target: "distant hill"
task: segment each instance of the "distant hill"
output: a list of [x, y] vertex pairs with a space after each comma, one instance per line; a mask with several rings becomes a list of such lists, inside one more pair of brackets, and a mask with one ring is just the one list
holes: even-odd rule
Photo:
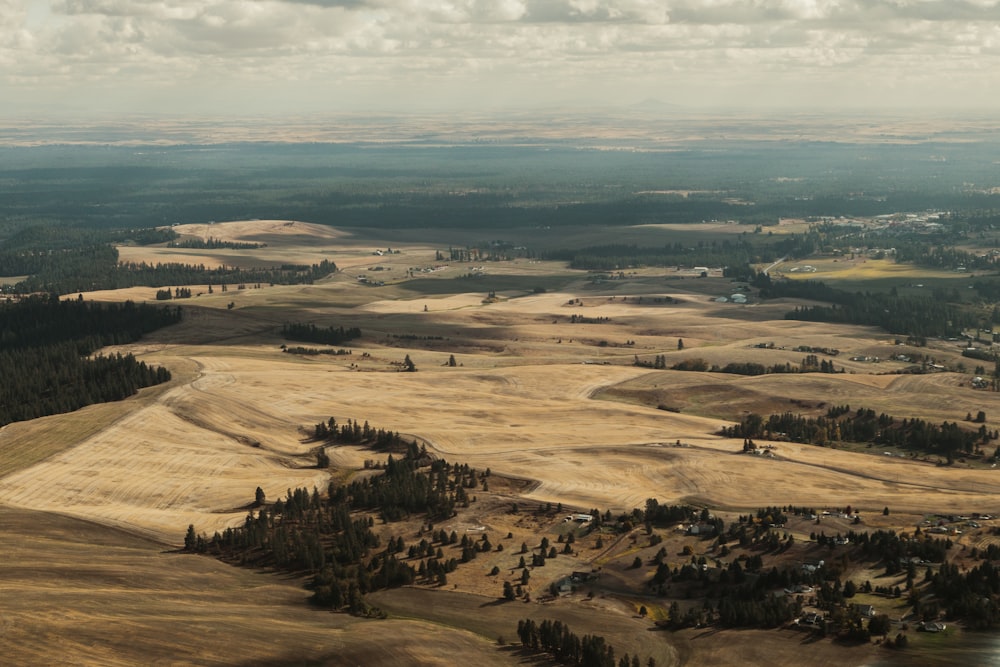
[[673, 111], [679, 108], [677, 104], [667, 102], [658, 98], [649, 97], [627, 106], [628, 109], [638, 111]]

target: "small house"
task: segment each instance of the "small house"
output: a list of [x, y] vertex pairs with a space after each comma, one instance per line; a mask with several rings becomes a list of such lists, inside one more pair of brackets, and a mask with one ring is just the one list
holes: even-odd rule
[[853, 606], [854, 610], [858, 612], [862, 617], [867, 618], [873, 618], [876, 614], [875, 608], [871, 605], [861, 604], [854, 604]]

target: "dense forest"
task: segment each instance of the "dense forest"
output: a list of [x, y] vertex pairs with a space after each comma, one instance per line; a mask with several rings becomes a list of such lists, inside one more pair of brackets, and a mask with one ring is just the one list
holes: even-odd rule
[[59, 257], [59, 261], [47, 265], [39, 272], [14, 285], [11, 291], [17, 293], [52, 291], [62, 294], [103, 289], [119, 289], [136, 286], [157, 287], [200, 284], [217, 286], [249, 284], [292, 284], [311, 283], [337, 271], [335, 264], [327, 260], [311, 265], [291, 265], [274, 268], [241, 268], [222, 266], [216, 268], [178, 263], [119, 263], [117, 250], [110, 246], [91, 246], [93, 247], [65, 251]]
[[26, 278], [3, 290], [10, 293], [54, 292], [64, 294], [102, 289], [118, 289], [136, 286], [159, 287], [200, 284], [215, 285], [259, 283], [280, 284], [311, 283], [337, 271], [336, 265], [328, 259], [312, 265], [286, 265], [274, 267], [242, 268], [223, 266], [217, 268], [177, 263], [120, 263], [118, 251], [112, 244], [121, 243], [147, 244], [167, 242], [177, 237], [171, 229], [109, 230], [53, 226], [26, 227], [5, 240], [0, 255], [0, 276]]
[[936, 298], [901, 295], [894, 292], [851, 292], [831, 287], [820, 281], [773, 280], [768, 276], [758, 273], [754, 282], [761, 290], [761, 298], [798, 298], [826, 302], [834, 305], [799, 306], [785, 315], [785, 319], [867, 325], [879, 327], [891, 333], [905, 335], [917, 340], [935, 336], [958, 336], [964, 328], [975, 327], [981, 320], [977, 312], [962, 306], [957, 296], [940, 295]]
[[[992, 173], [995, 142], [923, 142], [875, 146], [848, 142], [724, 140], [710, 138], [635, 151], [645, 140], [630, 138], [620, 144], [629, 150], [607, 150], [580, 141], [533, 138], [500, 143], [421, 137], [400, 143], [230, 143], [210, 146], [157, 145], [153, 151], [129, 146], [46, 145], [5, 148], [4, 203], [0, 210], [0, 236], [37, 220], [106, 229], [260, 218], [295, 219], [343, 227], [407, 229], [433, 227], [503, 229], [598, 225], [602, 226], [731, 220], [762, 227], [782, 217], [865, 216], [931, 209], [980, 212], [967, 226], [987, 224], [999, 198], [983, 190], [984, 174]], [[677, 192], [661, 190], [667, 182]]]
[[0, 388], [0, 425], [73, 410], [94, 403], [123, 399], [142, 388], [170, 380], [170, 373], [163, 367], [154, 368], [136, 360], [132, 354], [87, 357], [103, 346], [124, 344], [136, 341], [144, 334], [180, 321], [180, 310], [131, 303], [99, 305], [79, 300], [60, 301], [56, 295], [27, 298], [18, 302], [0, 304], [0, 377], [5, 378]]

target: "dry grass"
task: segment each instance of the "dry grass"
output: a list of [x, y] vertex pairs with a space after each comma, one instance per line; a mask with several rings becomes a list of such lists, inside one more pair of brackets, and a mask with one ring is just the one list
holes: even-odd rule
[[151, 664], [252, 665], [335, 664], [451, 665], [455, 654], [485, 665], [512, 665], [518, 662], [496, 648], [489, 640], [470, 632], [414, 620], [369, 621], [310, 609], [300, 581], [234, 567], [207, 558], [164, 552], [160, 546], [124, 532], [61, 516], [0, 507], [0, 558], [5, 563], [0, 599], [0, 648], [9, 664], [147, 665]]
[[[869, 513], [888, 505], [903, 513], [997, 511], [1000, 472], [956, 468], [780, 442], [776, 461], [739, 455], [740, 442], [715, 436], [719, 426], [751, 409], [763, 413], [788, 409], [822, 411], [821, 403], [863, 405], [895, 415], [954, 420], [983, 408], [990, 429], [1000, 426], [1000, 395], [973, 391], [959, 375], [895, 376], [870, 374], [890, 368], [846, 361], [851, 355], [892, 348], [883, 333], [868, 329], [772, 319], [786, 306], [742, 306], [711, 303], [709, 296], [730, 289], [723, 279], [687, 280], [652, 270], [596, 287], [551, 264], [490, 264], [487, 271], [496, 276], [565, 274], [562, 291], [508, 290], [497, 303], [483, 304], [490, 278], [455, 294], [447, 280], [469, 270], [460, 264], [433, 275], [441, 293], [415, 293], [404, 283], [406, 269], [433, 263], [433, 247], [405, 244], [400, 255], [373, 257], [370, 245], [326, 228], [259, 220], [182, 231], [235, 240], [267, 240], [260, 257], [320, 257], [323, 243], [336, 248], [335, 262], [351, 269], [317, 285], [247, 289], [185, 300], [186, 320], [129, 348], [141, 358], [175, 370], [175, 382], [130, 400], [7, 427], [0, 432], [0, 504], [93, 520], [170, 544], [178, 544], [188, 523], [207, 533], [242, 521], [258, 484], [271, 499], [293, 486], [324, 487], [329, 473], [314, 468], [308, 431], [318, 420], [355, 418], [421, 438], [440, 456], [534, 483], [522, 492], [527, 500], [627, 510], [654, 496], [665, 502], [693, 502], [745, 511], [768, 503], [858, 507]], [[86, 590], [103, 590], [99, 579], [80, 579], [57, 605], [65, 610], [49, 631], [27, 602], [14, 611], [20, 634], [11, 640], [28, 662], [46, 661], [46, 642], [73, 623], [86, 623], [75, 648], [84, 662], [129, 662], [143, 648], [187, 660], [193, 653], [171, 653], [152, 627], [176, 639], [190, 586], [175, 597], [167, 591], [187, 573], [200, 570], [206, 588], [220, 576], [232, 586], [250, 576], [207, 561], [146, 552], [108, 551], [102, 566], [140, 578], [168, 560], [176, 578], [151, 597], [167, 609], [156, 613], [132, 594], [86, 601]], [[398, 639], [384, 645], [366, 633], [322, 635], [316, 627], [359, 622], [298, 611], [298, 583], [263, 602], [297, 609], [281, 625], [311, 655], [369, 655], [409, 664], [431, 664], [440, 658], [424, 652], [436, 640], [467, 648], [476, 641], [465, 634], [424, 627], [412, 640], [384, 624], [378, 632]], [[634, 356], [703, 357], [710, 361], [798, 362], [805, 353], [790, 351], [797, 344], [840, 348], [836, 362], [855, 374], [743, 377], [641, 369], [632, 365]], [[360, 326], [366, 334], [351, 356], [306, 358], [281, 353], [278, 329], [288, 319]], [[228, 599], [231, 590], [207, 597], [194, 625], [223, 646], [253, 635], [264, 621], [248, 618], [257, 590]], [[694, 664], [726, 664], [724, 655], [761, 656], [755, 633], [722, 633], [725, 643], [695, 636], [686, 639]], [[50, 550], [64, 554], [66, 570], [95, 556], [86, 544], [69, 547], [63, 531], [19, 552], [8, 539], [7, 556], [22, 568]], [[358, 285], [352, 274], [373, 265], [391, 266], [397, 284], [373, 289]], [[99, 629], [135, 615], [136, 649], [109, 642]], [[348, 475], [372, 454], [351, 446], [330, 450], [339, 477]], [[38, 604], [51, 590], [36, 570], [25, 569], [17, 594]], [[241, 644], [243, 656], [295, 656], [292, 639], [264, 648], [264, 637]], [[482, 524], [526, 540], [536, 529], [483, 510]], [[500, 584], [459, 578], [462, 593], [497, 594]], [[169, 248], [133, 249], [148, 261], [166, 261]], [[477, 660], [507, 664], [511, 655], [476, 649]], [[395, 373], [393, 363], [410, 354], [418, 373]], [[9, 529], [27, 540], [29, 524], [14, 522]], [[571, 325], [572, 314], [607, 322]], [[772, 341], [786, 350], [761, 350], [750, 345]], [[307, 616], [305, 638], [289, 627]], [[432, 336], [426, 340], [390, 338], [388, 334]], [[545, 575], [578, 565], [569, 558]], [[680, 414], [656, 409], [658, 403], [681, 408]], [[127, 296], [149, 298], [139, 287]], [[446, 366], [452, 353], [460, 366]], [[656, 302], [669, 294], [677, 303]]]

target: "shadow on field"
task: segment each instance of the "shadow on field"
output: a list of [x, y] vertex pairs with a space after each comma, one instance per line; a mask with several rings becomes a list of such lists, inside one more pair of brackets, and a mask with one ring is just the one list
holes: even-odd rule
[[495, 607], [504, 605], [509, 602], [513, 602], [512, 600], [508, 600], [503, 598], [499, 598], [488, 602], [485, 602], [479, 605], [480, 608], [491, 607]]
[[536, 665], [549, 665], [553, 664], [553, 658], [548, 654], [534, 651], [526, 648], [518, 644], [512, 644], [499, 647], [500, 651], [518, 659], [521, 664]]

